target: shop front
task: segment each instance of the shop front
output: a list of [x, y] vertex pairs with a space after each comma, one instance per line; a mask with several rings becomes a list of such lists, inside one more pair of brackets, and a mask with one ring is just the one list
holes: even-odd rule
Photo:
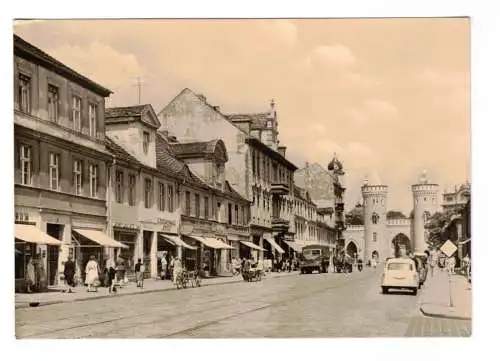
[[167, 254], [168, 265], [170, 265], [173, 258], [174, 258], [179, 256], [187, 270], [193, 271], [197, 269], [197, 247], [192, 243], [196, 242], [188, 240], [184, 241], [180, 236], [176, 234], [160, 233], [158, 240], [158, 261], [159, 269], [161, 269], [161, 260], [164, 254]]
[[250, 238], [249, 231], [249, 226], [245, 226], [227, 225], [227, 244], [234, 248], [230, 252], [230, 259], [237, 258], [241, 259], [243, 257], [240, 253], [240, 241], [244, 241], [248, 242]]
[[265, 251], [265, 249], [249, 241], [240, 241], [240, 248], [239, 252], [240, 252], [241, 259], [252, 259], [256, 261], [258, 260], [259, 254], [260, 253]]
[[270, 260], [272, 261], [276, 260], [280, 260], [284, 255], [285, 254], [285, 250], [280, 246], [276, 243], [274, 239], [270, 237], [266, 237], [265, 239], [264, 237], [264, 247], [266, 250], [266, 252], [264, 252], [264, 259]]
[[16, 292], [46, 291], [47, 287], [57, 284], [57, 266], [59, 259], [59, 250], [63, 243], [59, 240], [42, 231], [34, 224], [28, 224], [16, 223], [14, 231], [15, 241], [15, 288]]
[[197, 259], [202, 276], [206, 277], [215, 276], [230, 275], [229, 250], [234, 249], [232, 247], [219, 238], [189, 235], [188, 237], [198, 242], [198, 252]]
[[72, 238], [74, 246], [74, 256], [77, 267], [78, 274], [77, 275], [79, 283], [83, 285], [85, 278], [85, 268], [92, 255], [94, 256], [102, 271], [105, 267], [105, 261], [108, 254], [107, 249], [119, 250], [128, 249], [128, 246], [109, 237], [102, 231], [97, 229], [72, 228]]

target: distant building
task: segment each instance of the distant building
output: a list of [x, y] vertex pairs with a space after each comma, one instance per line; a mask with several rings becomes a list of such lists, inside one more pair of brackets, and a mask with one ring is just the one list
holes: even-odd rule
[[290, 248], [287, 242], [293, 241], [294, 230], [292, 213], [294, 197], [293, 190], [293, 173], [297, 167], [286, 158], [286, 147], [279, 144], [277, 115], [274, 102], [271, 102], [269, 112], [246, 114], [223, 114], [218, 106], [209, 104], [205, 96], [195, 93], [189, 89], [184, 89], [158, 114], [161, 124], [161, 130], [181, 142], [191, 142], [208, 141], [218, 138], [222, 139], [227, 147], [228, 161], [225, 168], [226, 179], [232, 188], [244, 197], [251, 200], [250, 242], [243, 241], [240, 237], [230, 235], [232, 241], [240, 241], [239, 256], [263, 258], [265, 252], [267, 257], [275, 257], [289, 252]]
[[466, 205], [470, 198], [471, 186], [469, 182], [467, 182], [459, 186], [455, 186], [453, 189], [447, 190], [449, 191], [443, 193], [442, 206], [444, 212], [452, 212], [455, 210], [460, 210]]

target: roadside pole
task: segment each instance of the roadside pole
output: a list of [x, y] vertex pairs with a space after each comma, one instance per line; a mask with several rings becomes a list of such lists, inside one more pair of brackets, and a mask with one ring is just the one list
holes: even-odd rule
[[448, 270], [449, 288], [449, 307], [454, 307], [452, 293], [452, 271], [450, 267]]
[[445, 264], [448, 272], [449, 288], [449, 308], [454, 307], [452, 293], [452, 279], [454, 264], [454, 258], [452, 263], [452, 258], [456, 251], [457, 251], [457, 247], [449, 240], [448, 240], [441, 246], [440, 250], [448, 257]]

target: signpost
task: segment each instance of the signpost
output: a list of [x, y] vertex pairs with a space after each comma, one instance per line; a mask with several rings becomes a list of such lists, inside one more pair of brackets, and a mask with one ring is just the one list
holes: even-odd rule
[[449, 280], [449, 307], [454, 307], [452, 295], [452, 269], [449, 265], [449, 262], [451, 262], [451, 258], [457, 250], [457, 247], [449, 240], [448, 240], [441, 246], [440, 250], [448, 257], [447, 264]]

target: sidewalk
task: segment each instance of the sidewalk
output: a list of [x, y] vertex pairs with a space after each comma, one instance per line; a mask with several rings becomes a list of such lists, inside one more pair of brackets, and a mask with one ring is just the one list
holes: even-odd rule
[[421, 296], [420, 309], [424, 316], [464, 320], [472, 320], [472, 291], [471, 284], [468, 283], [466, 277], [459, 275], [453, 275], [451, 284], [453, 307], [449, 307], [450, 297], [448, 272], [436, 269], [433, 278], [429, 271], [425, 285], [421, 289]]
[[[71, 293], [63, 293], [61, 288], [50, 289], [49, 292], [28, 294], [26, 293], [15, 293], [15, 309], [21, 308], [37, 307], [55, 304], [106, 298], [110, 297], [107, 288], [100, 287], [98, 292], [86, 292], [86, 287], [78, 287]], [[122, 288], [118, 288], [117, 294], [111, 297], [119, 297], [122, 296], [174, 290], [177, 290], [176, 286], [170, 281], [146, 279], [144, 282], [144, 289], [138, 288], [135, 283], [130, 283]], [[218, 285], [241, 282], [244, 282], [241, 276], [221, 277], [202, 279], [201, 287], [214, 285]], [[263, 280], [298, 275], [298, 271], [287, 273], [270, 273], [266, 274]]]

